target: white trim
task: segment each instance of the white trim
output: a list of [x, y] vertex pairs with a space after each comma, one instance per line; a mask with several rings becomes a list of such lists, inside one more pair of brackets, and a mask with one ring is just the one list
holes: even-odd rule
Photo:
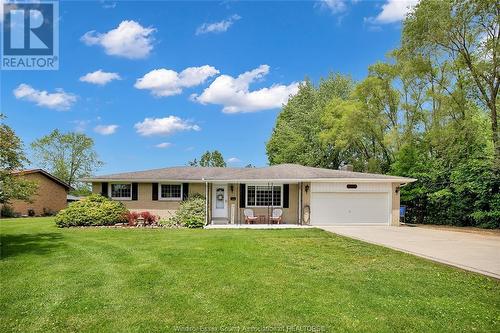
[[[164, 183], [158, 183], [158, 200], [161, 201], [182, 201], [184, 192], [183, 184], [181, 183], [168, 183], [162, 182]], [[180, 185], [180, 197], [162, 197], [161, 190], [161, 186], [163, 185]]]
[[[113, 199], [111, 200], [122, 201], [131, 201], [132, 199], [132, 193], [133, 189], [132, 182], [111, 182], [113, 183], [108, 183], [108, 192], [109, 198]], [[113, 197], [112, 194], [112, 185], [116, 185], [119, 184], [123, 184], [130, 185], [130, 196], [128, 197]]]
[[[270, 207], [283, 208], [283, 184], [279, 183], [278, 184], [274, 183], [245, 183], [245, 207], [252, 208], [261, 208]], [[280, 188], [280, 205], [249, 205], [248, 202], [248, 187], [251, 186], [266, 186], [270, 187], [279, 186]], [[255, 203], [257, 203], [257, 197], [255, 194]], [[273, 199], [273, 195], [271, 195], [272, 200]]]
[[[214, 186], [212, 186], [211, 196], [212, 196], [212, 214], [211, 218], [213, 222], [214, 219], [228, 219], [229, 215], [229, 195], [228, 190], [229, 184], [225, 183], [221, 184], [217, 184]], [[218, 188], [223, 188], [224, 190], [224, 196], [223, 200], [224, 206], [223, 208], [217, 208], [217, 200], [215, 197], [217, 189]]]

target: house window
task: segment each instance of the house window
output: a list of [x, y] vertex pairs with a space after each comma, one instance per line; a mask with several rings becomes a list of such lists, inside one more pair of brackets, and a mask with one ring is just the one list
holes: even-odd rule
[[160, 184], [160, 199], [169, 200], [181, 200], [182, 198], [182, 185], [180, 184]]
[[131, 199], [132, 186], [129, 182], [125, 184], [111, 184], [111, 198], [116, 199]]
[[281, 207], [282, 203], [282, 185], [275, 185], [271, 186], [265, 185], [247, 185], [247, 206], [252, 207], [264, 207], [268, 206]]

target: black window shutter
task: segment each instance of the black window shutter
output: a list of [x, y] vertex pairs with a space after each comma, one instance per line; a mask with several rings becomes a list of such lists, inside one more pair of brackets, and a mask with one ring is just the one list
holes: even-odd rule
[[158, 190], [159, 184], [157, 183], [152, 183], [152, 200], [157, 201], [158, 199]]
[[182, 199], [183, 201], [188, 199], [189, 195], [189, 183], [183, 183], [182, 186]]
[[107, 197], [108, 197], [108, 184], [107, 182], [103, 182], [102, 184], [101, 182], [101, 195]]
[[241, 208], [245, 208], [246, 206], [246, 185], [244, 184], [240, 184], [240, 198], [239, 207]]
[[283, 208], [289, 208], [289, 184], [284, 184], [283, 187]]
[[132, 200], [137, 201], [138, 199], [138, 183], [132, 183]]

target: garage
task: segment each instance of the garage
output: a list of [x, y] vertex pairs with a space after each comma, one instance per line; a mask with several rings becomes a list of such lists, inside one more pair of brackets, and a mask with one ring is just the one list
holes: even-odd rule
[[317, 184], [313, 189], [311, 196], [311, 225], [390, 225], [390, 203], [389, 196], [390, 192], [382, 185], [367, 186], [368, 184], [353, 188], [354, 186], [347, 187], [347, 184], [336, 184], [332, 187], [327, 184]]

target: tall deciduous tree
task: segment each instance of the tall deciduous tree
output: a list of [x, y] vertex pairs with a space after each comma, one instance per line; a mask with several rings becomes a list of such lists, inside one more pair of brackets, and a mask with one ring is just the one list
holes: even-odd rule
[[195, 159], [192, 161], [188, 162], [189, 167], [190, 166], [212, 167], [225, 167], [227, 166], [223, 156], [218, 150], [213, 150], [215, 151], [207, 151], [201, 156], [200, 160]]
[[36, 192], [37, 186], [33, 182], [27, 181], [19, 177], [14, 176], [12, 172], [21, 170], [28, 161], [24, 153], [22, 142], [11, 128], [3, 122], [4, 116], [0, 114], [0, 193], [0, 204], [5, 204], [14, 199], [29, 201], [34, 193]]
[[325, 145], [318, 136], [322, 129], [321, 120], [323, 109], [333, 98], [348, 98], [354, 86], [354, 82], [350, 77], [339, 74], [330, 74], [326, 79], [322, 79], [316, 88], [307, 78], [299, 87], [298, 93], [290, 98], [278, 117], [270, 139], [266, 146], [267, 153], [270, 164], [291, 163], [320, 167], [337, 168], [340, 163], [338, 153], [329, 145]]
[[492, 0], [422, 0], [404, 22], [402, 41], [403, 47], [423, 56], [444, 59], [467, 70], [468, 79], [474, 88], [477, 97], [489, 111], [491, 126], [491, 136], [494, 146], [497, 171], [500, 166], [500, 135], [498, 127], [498, 106], [499, 102], [498, 95], [500, 84], [500, 2]]
[[78, 181], [81, 178], [89, 176], [104, 163], [98, 157], [94, 147], [94, 143], [93, 139], [82, 133], [68, 132], [70, 133], [62, 133], [55, 129], [53, 132], [33, 142], [31, 146], [37, 164], [48, 170], [54, 175], [74, 187], [78, 188], [82, 186]]

